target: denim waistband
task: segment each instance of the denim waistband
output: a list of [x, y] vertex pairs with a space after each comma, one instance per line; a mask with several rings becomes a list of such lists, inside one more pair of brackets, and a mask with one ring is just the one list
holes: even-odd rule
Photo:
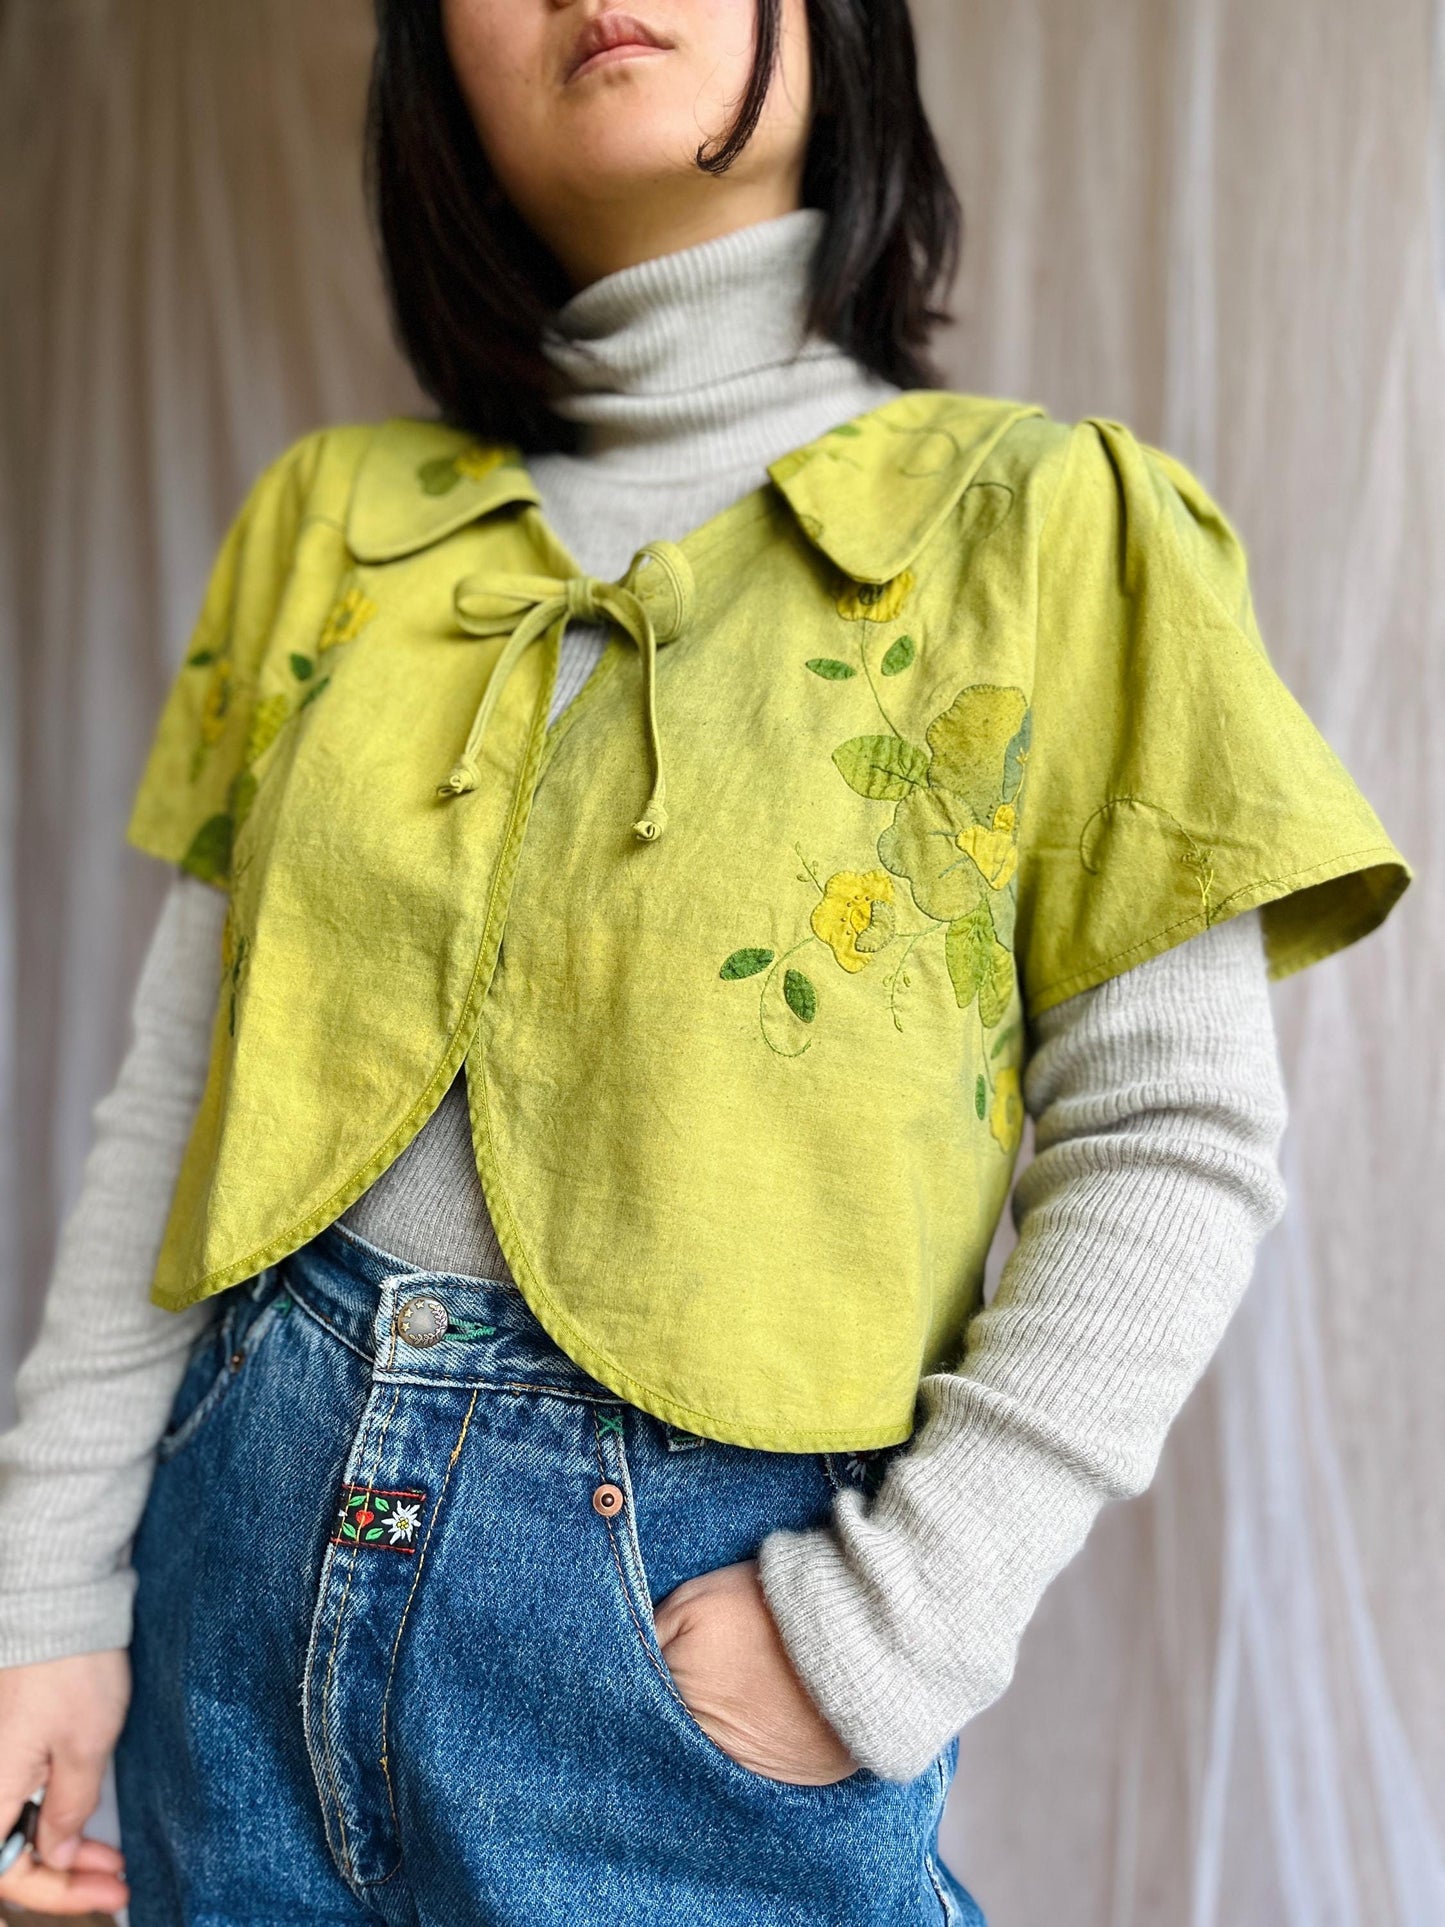
[[501, 1390], [536, 1391], [612, 1404], [627, 1402], [589, 1375], [552, 1339], [514, 1282], [415, 1267], [334, 1221], [277, 1264], [278, 1277], [295, 1301], [349, 1347], [372, 1360], [376, 1378], [397, 1383], [476, 1385]]

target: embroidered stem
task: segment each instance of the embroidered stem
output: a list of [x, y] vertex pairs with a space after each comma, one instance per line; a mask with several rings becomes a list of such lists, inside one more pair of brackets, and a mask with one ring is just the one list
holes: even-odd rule
[[786, 1049], [774, 1043], [767, 1030], [766, 1008], [768, 991], [777, 972], [790, 957], [800, 950], [819, 940], [811, 934], [777, 956], [763, 977], [759, 997], [759, 1026], [764, 1042], [775, 1054], [788, 1058], [798, 1058], [811, 1047], [812, 1039], [808, 1038], [795, 1050]]
[[872, 670], [867, 658], [866, 638], [860, 637], [859, 646], [860, 658], [869, 687], [881, 715], [891, 733], [901, 741], [905, 740], [903, 735], [887, 712], [875, 682]]
[[1183, 841], [1185, 848], [1178, 861], [1194, 875], [1201, 900], [1201, 908], [1206, 928], [1214, 920], [1211, 900], [1214, 880], [1214, 871], [1211, 854], [1168, 809], [1136, 794], [1122, 794], [1109, 798], [1092, 812], [1080, 831], [1078, 853], [1081, 864], [1090, 874], [1099, 874], [1099, 865], [1094, 859], [1092, 833], [1095, 822], [1120, 805], [1130, 805], [1153, 813], [1168, 823]]
[[814, 867], [803, 854], [799, 845], [795, 842], [794, 849], [803, 865], [808, 877], [813, 883], [820, 896], [826, 896], [825, 886], [820, 880]]
[[904, 1029], [897, 1012], [896, 1003], [898, 990], [903, 983], [904, 967], [912, 950], [921, 938], [940, 931], [946, 931], [948, 926], [944, 923], [933, 923], [911, 933], [899, 932], [898, 936], [906, 936], [907, 942], [898, 962], [886, 980], [890, 1014], [896, 1029], [900, 1032]]
[[978, 1019], [981, 1049], [982, 1073], [984, 1078], [988, 1102], [992, 1100], [995, 1088], [995, 1080], [990, 1065], [990, 1058], [988, 1032], [982, 1021], [982, 1015], [976, 999], [973, 1008]]
[[1010, 1043], [1021, 1027], [1018, 1019], [1005, 1026], [998, 1034], [989, 1048], [988, 1055], [990, 1059], [995, 1058], [1002, 1049]]

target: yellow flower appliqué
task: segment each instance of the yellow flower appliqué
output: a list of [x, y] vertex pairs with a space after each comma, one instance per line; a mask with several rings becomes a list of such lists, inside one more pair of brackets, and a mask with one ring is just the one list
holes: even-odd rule
[[199, 729], [203, 743], [211, 744], [217, 741], [223, 732], [232, 689], [233, 675], [232, 663], [228, 657], [219, 656], [212, 664], [203, 701]]
[[286, 696], [278, 693], [268, 697], [259, 704], [252, 718], [244, 755], [244, 763], [247, 767], [259, 759], [277, 736], [289, 713], [289, 705]]
[[453, 458], [454, 467], [459, 475], [474, 481], [483, 480], [501, 464], [503, 457], [501, 449], [473, 446], [463, 450]]
[[318, 653], [335, 646], [353, 641], [377, 614], [376, 604], [357, 587], [353, 586], [340, 596], [329, 612], [317, 643]]
[[995, 809], [990, 826], [975, 824], [959, 829], [955, 839], [958, 847], [970, 856], [991, 888], [998, 891], [1006, 888], [1014, 874], [1017, 865], [1016, 812], [1014, 805], [1004, 802]]
[[501, 448], [472, 444], [451, 455], [435, 457], [421, 464], [417, 470], [417, 479], [424, 493], [433, 496], [447, 495], [464, 479], [476, 482], [482, 481], [504, 462], [506, 456]]
[[1024, 1114], [1018, 1068], [1007, 1066], [999, 1070], [995, 1080], [992, 1100], [989, 1112], [989, 1125], [992, 1135], [1006, 1152], [1012, 1152], [1021, 1138]]
[[848, 620], [866, 620], [878, 623], [893, 621], [900, 615], [915, 585], [913, 571], [906, 571], [884, 584], [848, 583], [835, 598], [839, 614]]
[[838, 872], [828, 879], [823, 896], [812, 910], [810, 922], [814, 935], [830, 946], [836, 960], [846, 970], [855, 973], [863, 969], [872, 955], [891, 941], [895, 931], [893, 882], [885, 871], [876, 870], [865, 873]]

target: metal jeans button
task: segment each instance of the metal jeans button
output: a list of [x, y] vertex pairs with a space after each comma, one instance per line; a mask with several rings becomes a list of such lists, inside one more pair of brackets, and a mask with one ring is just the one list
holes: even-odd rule
[[433, 1296], [419, 1295], [408, 1299], [399, 1306], [394, 1319], [395, 1330], [401, 1338], [414, 1347], [425, 1348], [435, 1345], [444, 1338], [449, 1328], [448, 1314], [443, 1303]]

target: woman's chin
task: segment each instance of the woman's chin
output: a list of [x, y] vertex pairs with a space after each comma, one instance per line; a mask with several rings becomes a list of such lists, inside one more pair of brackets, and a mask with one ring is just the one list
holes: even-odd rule
[[670, 190], [681, 189], [691, 196], [713, 182], [699, 175], [695, 157], [701, 138], [694, 124], [680, 131], [676, 126], [649, 125], [636, 118], [631, 125], [619, 124], [614, 112], [586, 129], [579, 128], [566, 135], [566, 184], [570, 197], [583, 205], [614, 206], [624, 201], [636, 208], [650, 196], [666, 198]]

